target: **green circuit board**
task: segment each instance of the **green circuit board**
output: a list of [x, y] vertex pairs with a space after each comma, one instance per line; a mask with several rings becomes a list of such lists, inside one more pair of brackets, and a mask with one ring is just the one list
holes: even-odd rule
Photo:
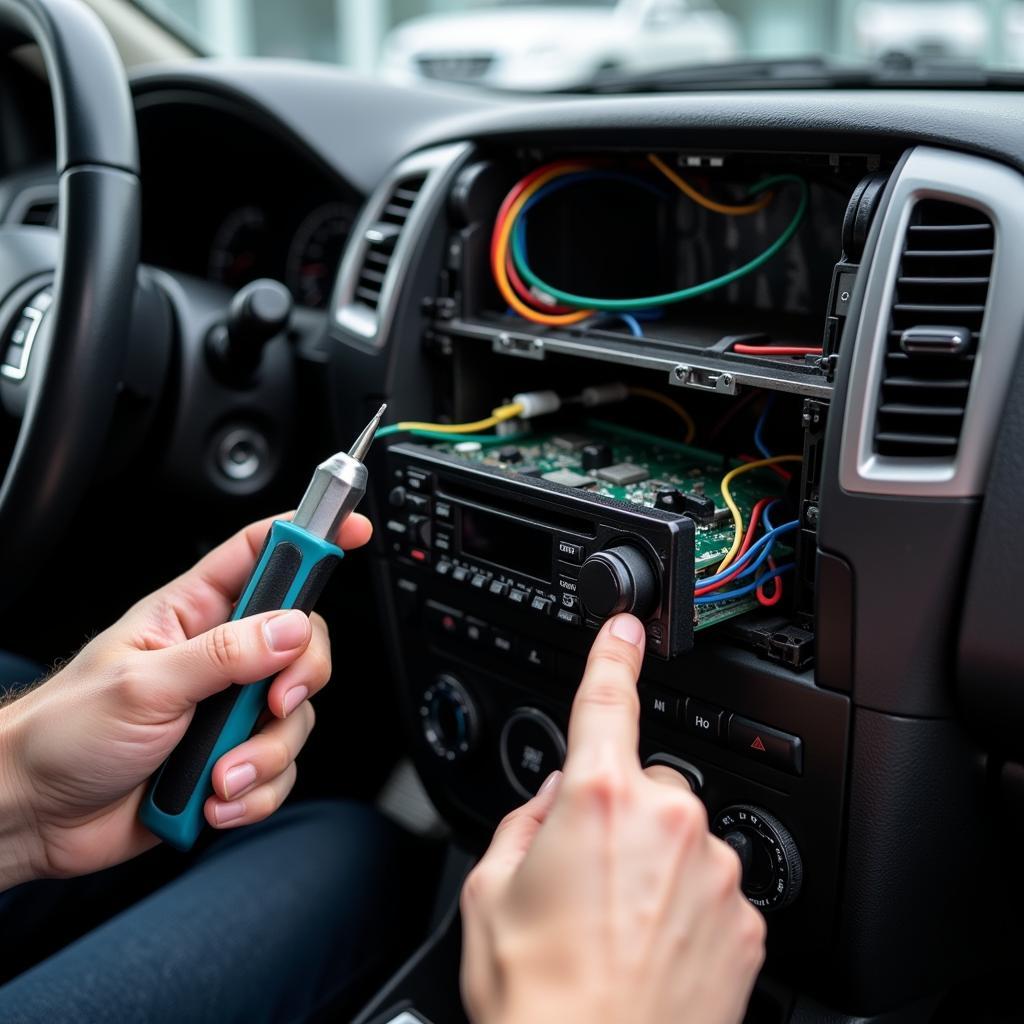
[[[654, 508], [657, 491], [670, 486], [685, 494], [706, 496], [715, 503], [714, 521], [695, 524], [695, 577], [709, 576], [731, 547], [734, 537], [733, 519], [723, 500], [720, 483], [724, 474], [739, 463], [708, 451], [597, 420], [589, 420], [576, 430], [523, 437], [501, 443], [439, 442], [432, 447], [465, 460], [573, 486], [625, 502]], [[746, 522], [755, 503], [763, 497], [780, 493], [780, 479], [768, 470], [756, 470], [735, 479], [730, 491]], [[744, 598], [695, 606], [695, 629], [703, 629], [759, 606], [752, 593]], [[585, 445], [607, 443], [612, 453], [612, 465], [604, 470], [584, 470], [582, 460]]]

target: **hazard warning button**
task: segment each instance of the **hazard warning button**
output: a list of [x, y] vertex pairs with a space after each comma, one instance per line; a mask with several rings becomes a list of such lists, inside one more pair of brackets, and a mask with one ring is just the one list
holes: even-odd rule
[[734, 714], [729, 721], [728, 743], [730, 748], [753, 761], [759, 762], [776, 769], [798, 775], [802, 773], [802, 742], [800, 738]]

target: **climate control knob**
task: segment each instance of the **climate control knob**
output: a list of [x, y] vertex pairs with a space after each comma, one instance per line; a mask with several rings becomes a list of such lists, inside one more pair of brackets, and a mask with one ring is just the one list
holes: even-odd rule
[[802, 862], [795, 840], [783, 824], [770, 813], [751, 805], [732, 805], [719, 812], [712, 823], [712, 832], [731, 846], [742, 862], [742, 889], [750, 902], [764, 912], [781, 909], [794, 901], [800, 892], [803, 872]]
[[478, 714], [474, 702], [460, 682], [452, 675], [442, 674], [423, 692], [419, 709], [423, 734], [430, 747], [438, 757], [450, 762], [468, 755], [474, 749], [478, 736]]
[[659, 597], [659, 586], [657, 577], [647, 557], [635, 546], [623, 543], [592, 554], [584, 562], [580, 570], [578, 585], [581, 602], [589, 615], [603, 619], [622, 612], [629, 612], [644, 620], [657, 608]]

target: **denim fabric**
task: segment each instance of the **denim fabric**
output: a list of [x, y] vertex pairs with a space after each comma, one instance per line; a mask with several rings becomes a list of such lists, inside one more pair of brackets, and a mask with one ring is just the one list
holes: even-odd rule
[[[218, 837], [192, 860], [161, 848], [127, 865], [79, 880], [33, 882], [0, 895], [0, 972], [23, 968], [25, 960], [45, 956], [0, 986], [0, 1022], [61, 1024], [147, 1022], [258, 1022], [301, 1021], [343, 991], [363, 971], [387, 957], [398, 939], [415, 872], [409, 870], [408, 838], [366, 805], [327, 802], [291, 805], [262, 824]], [[71, 918], [73, 929], [92, 928], [62, 947]], [[132, 904], [133, 900], [177, 871], [181, 873]], [[92, 927], [96, 918], [121, 907], [113, 917]]]

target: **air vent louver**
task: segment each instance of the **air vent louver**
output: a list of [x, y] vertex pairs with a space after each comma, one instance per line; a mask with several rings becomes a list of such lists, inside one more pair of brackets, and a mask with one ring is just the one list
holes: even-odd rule
[[378, 307], [387, 271], [397, 242], [426, 178], [424, 174], [400, 180], [392, 190], [377, 220], [365, 233], [366, 247], [356, 285], [354, 295], [357, 301], [375, 311]]
[[[992, 221], [981, 211], [959, 203], [930, 199], [917, 201], [906, 232], [891, 313], [873, 445], [879, 455], [912, 458], [953, 458], [957, 451], [986, 304], [995, 241]], [[959, 344], [942, 344], [943, 337]]]
[[57, 220], [57, 199], [31, 201], [26, 207], [20, 218], [22, 224], [37, 226], [56, 226]]

